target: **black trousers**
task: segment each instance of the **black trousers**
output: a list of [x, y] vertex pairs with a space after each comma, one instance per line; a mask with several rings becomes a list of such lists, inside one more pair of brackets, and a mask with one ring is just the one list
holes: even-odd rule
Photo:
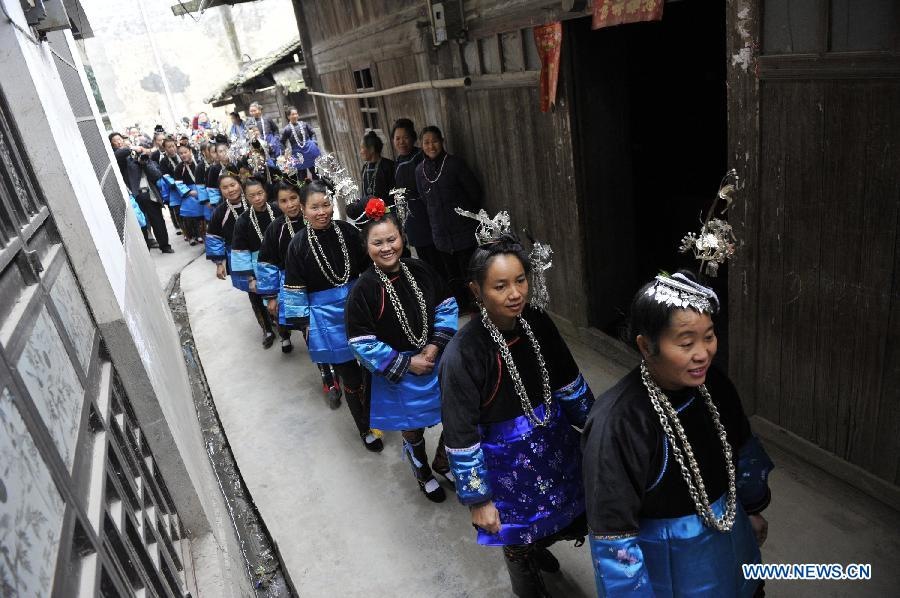
[[277, 324], [272, 318], [266, 307], [266, 299], [262, 296], [256, 293], [248, 292], [249, 301], [258, 322], [262, 329], [266, 333], [272, 333], [276, 329], [281, 339], [285, 340], [290, 338], [291, 330], [288, 326], [283, 327]]
[[180, 217], [180, 205], [170, 205], [169, 207], [170, 215], [173, 225], [176, 230], [180, 232], [182, 228], [182, 225]]
[[359, 363], [355, 360], [333, 365], [333, 366], [343, 385], [345, 399], [354, 421], [360, 435], [365, 436], [370, 430], [370, 403], [368, 399], [368, 372], [361, 367]]
[[151, 230], [155, 238], [159, 244], [160, 249], [164, 249], [170, 247], [167, 228], [164, 219], [162, 211], [162, 205], [141, 193], [137, 199], [138, 205], [145, 215], [147, 223], [147, 228]]
[[468, 270], [469, 262], [476, 248], [470, 248], [448, 253], [441, 251], [437, 251], [444, 266], [444, 272], [450, 289], [457, 301], [460, 311], [471, 308], [472, 304], [472, 295], [467, 286]]
[[180, 217], [183, 232], [184, 232], [185, 239], [197, 239], [200, 234], [200, 222], [204, 219], [201, 217]]

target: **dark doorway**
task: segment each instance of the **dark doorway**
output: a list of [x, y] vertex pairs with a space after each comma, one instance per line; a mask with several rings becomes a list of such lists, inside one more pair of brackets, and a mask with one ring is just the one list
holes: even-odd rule
[[[630, 300], [638, 286], [662, 270], [671, 272], [683, 267], [697, 271], [693, 258], [677, 253], [681, 238], [689, 231], [697, 231], [727, 168], [725, 6], [698, 0], [666, 3], [662, 22], [632, 24], [592, 31], [589, 18], [567, 23], [568, 63], [579, 190], [587, 226], [586, 244], [590, 297], [589, 325], [619, 337]], [[713, 284], [725, 303], [726, 273], [723, 269]], [[725, 334], [723, 318], [719, 335]]]

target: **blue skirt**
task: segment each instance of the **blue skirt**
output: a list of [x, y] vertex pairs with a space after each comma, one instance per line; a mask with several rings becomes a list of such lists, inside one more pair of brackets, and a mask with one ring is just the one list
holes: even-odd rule
[[309, 354], [314, 363], [337, 364], [355, 360], [355, 356], [349, 345], [345, 326], [344, 311], [347, 298], [355, 282], [354, 280], [342, 286], [322, 291], [309, 293], [310, 315], [308, 346]]
[[[749, 598], [753, 596], [760, 582], [743, 578], [741, 564], [761, 563], [761, 555], [747, 515], [738, 501], [734, 527], [726, 534], [705, 526], [696, 514], [676, 518], [662, 519], [641, 519], [638, 541], [641, 548], [654, 594], [658, 596], [730, 596]], [[718, 517], [725, 511], [726, 498], [724, 494], [711, 507]]]
[[199, 202], [197, 198], [189, 195], [182, 198], [180, 211], [179, 214], [183, 217], [203, 217], [203, 205]]
[[[563, 530], [585, 511], [584, 494], [582, 479], [582, 458], [579, 433], [570, 425], [558, 403], [554, 402], [551, 408], [554, 414], [547, 426], [535, 426], [523, 415], [511, 420], [480, 426], [485, 464], [493, 494], [493, 501], [500, 514], [501, 528], [498, 534], [491, 534], [479, 528], [477, 542], [483, 545], [529, 544]], [[542, 404], [535, 409], [536, 416], [542, 420], [546, 407]]]
[[[383, 376], [374, 374], [371, 378], [371, 398], [370, 421], [371, 427], [388, 431], [411, 430], [433, 426], [441, 422], [441, 398], [437, 364], [430, 375], [416, 375], [408, 373], [397, 383], [391, 382]], [[405, 355], [414, 355], [413, 351]]]

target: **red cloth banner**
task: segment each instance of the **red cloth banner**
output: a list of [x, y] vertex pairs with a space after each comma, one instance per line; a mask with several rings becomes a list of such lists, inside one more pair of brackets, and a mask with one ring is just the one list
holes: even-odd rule
[[562, 26], [559, 21], [534, 28], [534, 37], [537, 49], [541, 62], [540, 87], [540, 110], [547, 113], [556, 102], [562, 39]]
[[593, 0], [593, 14], [592, 29], [596, 29], [624, 24], [647, 21], [662, 20], [664, 0]]

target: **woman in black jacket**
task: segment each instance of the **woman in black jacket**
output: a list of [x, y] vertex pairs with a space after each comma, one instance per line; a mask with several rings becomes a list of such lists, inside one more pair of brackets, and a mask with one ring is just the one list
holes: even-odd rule
[[462, 159], [445, 151], [443, 135], [438, 127], [428, 126], [422, 130], [422, 148], [425, 158], [416, 169], [416, 179], [419, 195], [427, 207], [434, 243], [444, 265], [444, 270], [461, 310], [471, 303], [465, 283], [467, 266], [476, 247], [475, 238], [476, 222], [453, 211], [458, 207], [477, 214], [481, 207], [481, 189], [473, 173]]

